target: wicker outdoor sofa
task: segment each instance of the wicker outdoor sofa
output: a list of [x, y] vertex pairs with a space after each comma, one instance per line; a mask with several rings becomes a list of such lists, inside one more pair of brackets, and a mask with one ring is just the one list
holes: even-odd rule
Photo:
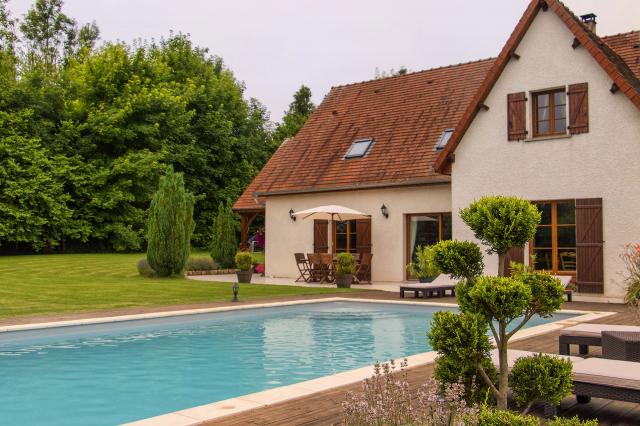
[[[579, 345], [579, 354], [586, 355], [589, 351], [589, 346], [602, 346], [602, 336], [603, 332], [640, 333], [640, 326], [632, 326], [605, 324], [585, 323], [563, 329], [560, 334], [559, 339], [559, 353], [565, 355], [570, 354], [570, 344]], [[608, 351], [616, 351], [615, 346], [614, 342], [606, 347]], [[609, 356], [602, 355], [606, 358], [617, 359], [628, 359], [618, 357], [613, 355]], [[630, 334], [628, 341], [634, 340], [634, 335]], [[640, 345], [638, 345], [638, 352], [640, 352]], [[640, 360], [640, 353], [637, 358]]]
[[[636, 403], [640, 403], [640, 368], [640, 364], [634, 362], [597, 358], [583, 358], [575, 356], [561, 355], [554, 355], [562, 358], [571, 360], [573, 364], [573, 392], [576, 396], [579, 403], [586, 403], [590, 401], [591, 397], [595, 397]], [[534, 352], [515, 350], [508, 350], [509, 370], [513, 367], [518, 358], [534, 355]], [[544, 410], [545, 417], [552, 417], [557, 415], [557, 407], [545, 403]], [[498, 356], [495, 349], [491, 354], [494, 364], [498, 366]]]

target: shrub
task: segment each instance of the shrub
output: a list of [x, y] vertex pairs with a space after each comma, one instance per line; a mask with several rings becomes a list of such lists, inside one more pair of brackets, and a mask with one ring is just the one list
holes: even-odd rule
[[253, 258], [250, 252], [242, 251], [235, 254], [235, 263], [236, 267], [242, 271], [248, 271], [252, 270], [253, 264]]
[[147, 277], [152, 278], [156, 276], [156, 272], [153, 269], [149, 264], [146, 258], [143, 258], [137, 262], [137, 269], [140, 275], [143, 276]]
[[513, 247], [522, 247], [534, 237], [541, 216], [536, 206], [526, 200], [515, 197], [497, 196], [487, 196], [480, 199], [460, 211], [460, 216], [471, 229], [476, 237], [486, 245], [489, 246], [488, 253], [497, 253], [499, 258], [499, 275], [504, 276], [504, 258], [509, 249]]
[[352, 254], [344, 252], [337, 255], [336, 264], [336, 269], [335, 274], [342, 276], [356, 273], [355, 272], [355, 260]]
[[640, 244], [627, 244], [625, 247], [625, 251], [621, 254], [621, 258], [625, 264], [627, 271], [627, 275], [625, 278], [626, 289], [625, 302], [629, 305], [636, 308], [640, 308]]
[[524, 413], [528, 412], [532, 405], [537, 402], [544, 402], [554, 405], [559, 405], [561, 400], [572, 392], [572, 365], [571, 361], [553, 356], [541, 354], [531, 356], [519, 358], [515, 363], [510, 375], [509, 382], [514, 394], [514, 400], [520, 407], [525, 407]]
[[207, 271], [214, 270], [218, 269], [218, 264], [210, 258], [206, 257], [190, 257], [187, 262], [186, 270], [191, 271]]
[[234, 264], [234, 257], [237, 251], [238, 244], [236, 239], [235, 216], [230, 206], [220, 202], [218, 212], [213, 225], [213, 239], [211, 249], [211, 258], [223, 268], [231, 268]]
[[477, 406], [468, 406], [462, 397], [463, 387], [458, 384], [450, 384], [444, 385], [444, 392], [441, 392], [441, 385], [432, 379], [427, 382], [416, 392], [411, 392], [407, 381], [406, 360], [401, 365], [400, 373], [395, 375], [396, 369], [394, 361], [380, 365], [376, 364], [373, 377], [363, 380], [363, 392], [359, 394], [348, 392], [347, 399], [343, 404], [343, 424], [356, 426], [396, 426], [413, 424], [418, 425], [469, 425], [476, 424], [478, 410]]
[[599, 423], [597, 419], [585, 420], [580, 420], [578, 416], [573, 416], [575, 417], [569, 419], [560, 417], [556, 417], [552, 419], [547, 422], [547, 426], [598, 426]]
[[437, 360], [434, 374], [436, 379], [445, 384], [461, 383], [464, 387], [464, 398], [468, 403], [485, 401], [489, 387], [482, 377], [483, 371], [494, 383], [498, 375], [489, 355], [491, 345], [488, 335], [488, 324], [481, 316], [472, 314], [459, 314], [448, 311], [441, 311], [434, 314], [428, 336], [430, 344], [439, 354]]
[[481, 275], [484, 269], [483, 257], [480, 249], [478, 245], [472, 242], [467, 241], [443, 240], [433, 246], [433, 260], [436, 265], [442, 272], [450, 275], [457, 279], [465, 279], [469, 282], [473, 282], [477, 277]]
[[173, 168], [169, 165], [164, 176], [160, 179], [159, 188], [152, 199], [149, 212], [147, 259], [149, 263], [159, 276], [168, 276], [181, 273], [189, 256], [191, 235], [194, 227], [193, 218], [194, 196], [185, 190], [183, 177], [182, 173], [175, 173]]
[[477, 426], [540, 426], [540, 422], [536, 417], [530, 416], [524, 416], [514, 412], [503, 410], [483, 409], [479, 415]]
[[416, 251], [416, 262], [410, 263], [407, 267], [409, 273], [417, 278], [432, 278], [436, 277], [440, 274], [440, 270], [434, 262], [433, 257], [434, 251], [432, 246], [419, 246]]

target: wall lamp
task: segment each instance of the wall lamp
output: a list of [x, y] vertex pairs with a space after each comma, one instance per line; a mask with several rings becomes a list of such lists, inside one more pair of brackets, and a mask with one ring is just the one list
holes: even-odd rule
[[389, 215], [388, 209], [386, 205], [384, 204], [383, 204], [380, 209], [383, 216], [387, 219], [388, 219]]
[[294, 214], [294, 210], [292, 209], [290, 209], [289, 212], [289, 216], [291, 220], [295, 222], [297, 218]]

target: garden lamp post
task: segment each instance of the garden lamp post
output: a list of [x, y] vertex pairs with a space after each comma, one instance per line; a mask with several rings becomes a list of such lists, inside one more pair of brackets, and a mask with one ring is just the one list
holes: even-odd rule
[[239, 286], [238, 282], [235, 282], [232, 287], [234, 297], [232, 301], [234, 302], [238, 302], [238, 296]]

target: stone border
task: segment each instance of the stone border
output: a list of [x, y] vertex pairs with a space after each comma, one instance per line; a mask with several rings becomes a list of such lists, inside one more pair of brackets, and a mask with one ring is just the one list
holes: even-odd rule
[[[199, 406], [136, 421], [126, 424], [132, 426], [193, 426], [245, 411], [260, 408], [358, 382], [373, 375], [373, 365], [306, 381]], [[457, 307], [457, 304], [432, 302], [374, 300], [340, 297], [304, 300], [197, 309], [141, 314], [19, 325], [0, 327], [0, 334], [10, 332], [103, 323], [121, 322], [135, 320], [231, 311], [317, 303], [325, 303], [341, 301], [360, 303], [398, 304], [440, 307]], [[513, 342], [554, 331], [580, 323], [594, 320], [615, 314], [615, 312], [599, 312], [572, 310], [561, 310], [559, 313], [578, 314], [578, 317], [557, 321], [520, 330], [509, 341]], [[406, 357], [411, 368], [434, 363], [436, 356], [435, 350]]]
[[236, 269], [215, 269], [213, 270], [198, 270], [186, 271], [186, 276], [211, 275], [221, 275], [234, 274], [238, 272], [240, 270]]

